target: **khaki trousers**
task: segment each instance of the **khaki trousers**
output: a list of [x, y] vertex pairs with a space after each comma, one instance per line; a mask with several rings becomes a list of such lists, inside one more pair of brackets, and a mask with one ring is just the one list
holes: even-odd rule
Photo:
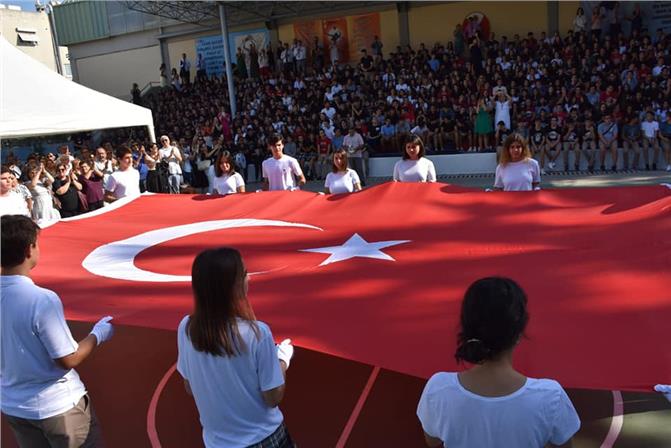
[[40, 420], [32, 420], [6, 415], [7, 420], [14, 433], [19, 446], [23, 448], [94, 448], [103, 447], [100, 429], [97, 419], [91, 405], [88, 395], [84, 395], [74, 407], [62, 414]]

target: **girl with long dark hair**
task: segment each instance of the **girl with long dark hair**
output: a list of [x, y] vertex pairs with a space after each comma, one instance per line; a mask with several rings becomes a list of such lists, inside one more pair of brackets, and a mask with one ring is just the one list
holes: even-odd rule
[[194, 299], [194, 309], [191, 315], [184, 317], [178, 328], [178, 356], [177, 369], [183, 377], [186, 390], [194, 397], [199, 413], [206, 447], [227, 447], [290, 448], [294, 445], [284, 425], [283, 416], [278, 406], [284, 396], [286, 371], [293, 353], [293, 347], [288, 339], [276, 347], [270, 328], [264, 323], [256, 320], [247, 298], [248, 286], [248, 275], [239, 252], [230, 248], [219, 248], [203, 251], [195, 258], [192, 268], [192, 287]]

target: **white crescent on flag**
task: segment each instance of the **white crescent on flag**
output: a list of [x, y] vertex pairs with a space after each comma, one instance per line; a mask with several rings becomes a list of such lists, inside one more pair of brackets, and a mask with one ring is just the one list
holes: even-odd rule
[[[141, 252], [151, 247], [174, 239], [188, 236], [199, 233], [230, 228], [261, 227], [295, 227], [323, 231], [322, 228], [307, 224], [263, 219], [228, 219], [224, 220], [206, 221], [152, 230], [126, 239], [112, 242], [98, 247], [88, 254], [82, 263], [83, 267], [93, 274], [113, 279], [143, 282], [191, 282], [191, 275], [172, 275], [153, 272], [141, 269], [135, 266], [134, 259]], [[249, 275], [261, 274], [265, 272], [255, 272]]]

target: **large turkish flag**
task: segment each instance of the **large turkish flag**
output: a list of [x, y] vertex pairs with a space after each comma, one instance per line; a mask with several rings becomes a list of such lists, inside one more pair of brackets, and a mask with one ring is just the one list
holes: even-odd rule
[[569, 387], [648, 390], [656, 383], [671, 383], [671, 274], [671, 190], [662, 186], [597, 189], [570, 189], [524, 193], [485, 193], [442, 184], [401, 184], [388, 183], [351, 195], [326, 196], [307, 192], [278, 192], [241, 194], [224, 197], [147, 195], [113, 211], [44, 228], [41, 237], [42, 258], [33, 275], [37, 283], [60, 294], [68, 319], [93, 321], [106, 314], [114, 315], [116, 323], [171, 329], [191, 310], [192, 300], [188, 277], [192, 260], [199, 251], [216, 245], [239, 248], [251, 273], [250, 299], [258, 318], [270, 324], [277, 338], [291, 337], [297, 345], [427, 378], [437, 370], [457, 369], [453, 358], [461, 297], [469, 284], [482, 276], [500, 275], [516, 279], [528, 293], [531, 318], [526, 339], [517, 348], [515, 365], [529, 376], [555, 378]]

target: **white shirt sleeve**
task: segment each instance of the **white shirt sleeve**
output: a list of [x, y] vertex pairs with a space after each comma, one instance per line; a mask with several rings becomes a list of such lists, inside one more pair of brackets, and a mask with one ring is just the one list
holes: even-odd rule
[[112, 192], [114, 192], [117, 186], [117, 184], [116, 180], [113, 175], [110, 175], [107, 180], [105, 187], [105, 190]]
[[52, 359], [58, 359], [76, 352], [78, 345], [72, 336], [64, 317], [63, 308], [61, 301], [55, 293], [51, 293], [47, 299], [40, 302], [36, 311], [35, 320], [35, 332]]
[[502, 165], [498, 164], [496, 168], [495, 174], [495, 178], [494, 187], [503, 189], [504, 188], [501, 170], [502, 172]]
[[257, 370], [259, 377], [259, 384], [261, 391], [268, 391], [278, 387], [284, 384], [284, 379], [277, 354], [277, 348], [274, 342], [272, 334], [270, 329], [262, 323], [258, 323], [261, 334], [261, 338], [255, 352], [256, 358]]
[[358, 184], [360, 185], [361, 183], [360, 178], [357, 172], [356, 171], [352, 169], [348, 169], [348, 172], [351, 177], [353, 186], [354, 186]]
[[303, 174], [302, 169], [301, 171], [300, 165], [296, 159], [292, 159], [291, 162], [292, 172], [297, 176], [302, 176]]
[[438, 437], [440, 432], [439, 428], [437, 426], [436, 412], [433, 408], [431, 401], [431, 391], [435, 376], [435, 374], [426, 384], [420, 399], [417, 410], [417, 415], [421, 423], [423, 429], [425, 433], [433, 437]]
[[540, 183], [541, 181], [540, 168], [538, 162], [536, 162], [534, 158], [529, 160], [533, 160], [532, 165], [532, 183]]
[[401, 161], [397, 161], [394, 166], [393, 173], [393, 180], [397, 182], [400, 182], [400, 167]]
[[245, 185], [244, 179], [242, 177], [240, 173], [235, 173], [234, 178], [236, 192], [240, 187], [244, 187]]
[[324, 186], [324, 187], [329, 189], [330, 192], [330, 187], [333, 175], [332, 174], [334, 173], [330, 172], [326, 175]]
[[437, 178], [434, 164], [431, 160], [427, 159], [426, 158], [427, 163], [427, 167], [428, 171], [427, 176], [427, 182], [436, 182]]
[[177, 335], [178, 349], [177, 370], [184, 379], [189, 380], [188, 370], [188, 366], [186, 361], [185, 350], [184, 344], [190, 343], [186, 334], [186, 326], [189, 320], [189, 316], [184, 317], [178, 326]]
[[262, 177], [266, 179], [268, 179], [268, 175], [265, 160], [262, 164]]
[[557, 398], [552, 405], [553, 409], [552, 428], [550, 443], [557, 445], [563, 445], [579, 430], [581, 423], [576, 411], [571, 401], [562, 387], [557, 383], [559, 389]]

